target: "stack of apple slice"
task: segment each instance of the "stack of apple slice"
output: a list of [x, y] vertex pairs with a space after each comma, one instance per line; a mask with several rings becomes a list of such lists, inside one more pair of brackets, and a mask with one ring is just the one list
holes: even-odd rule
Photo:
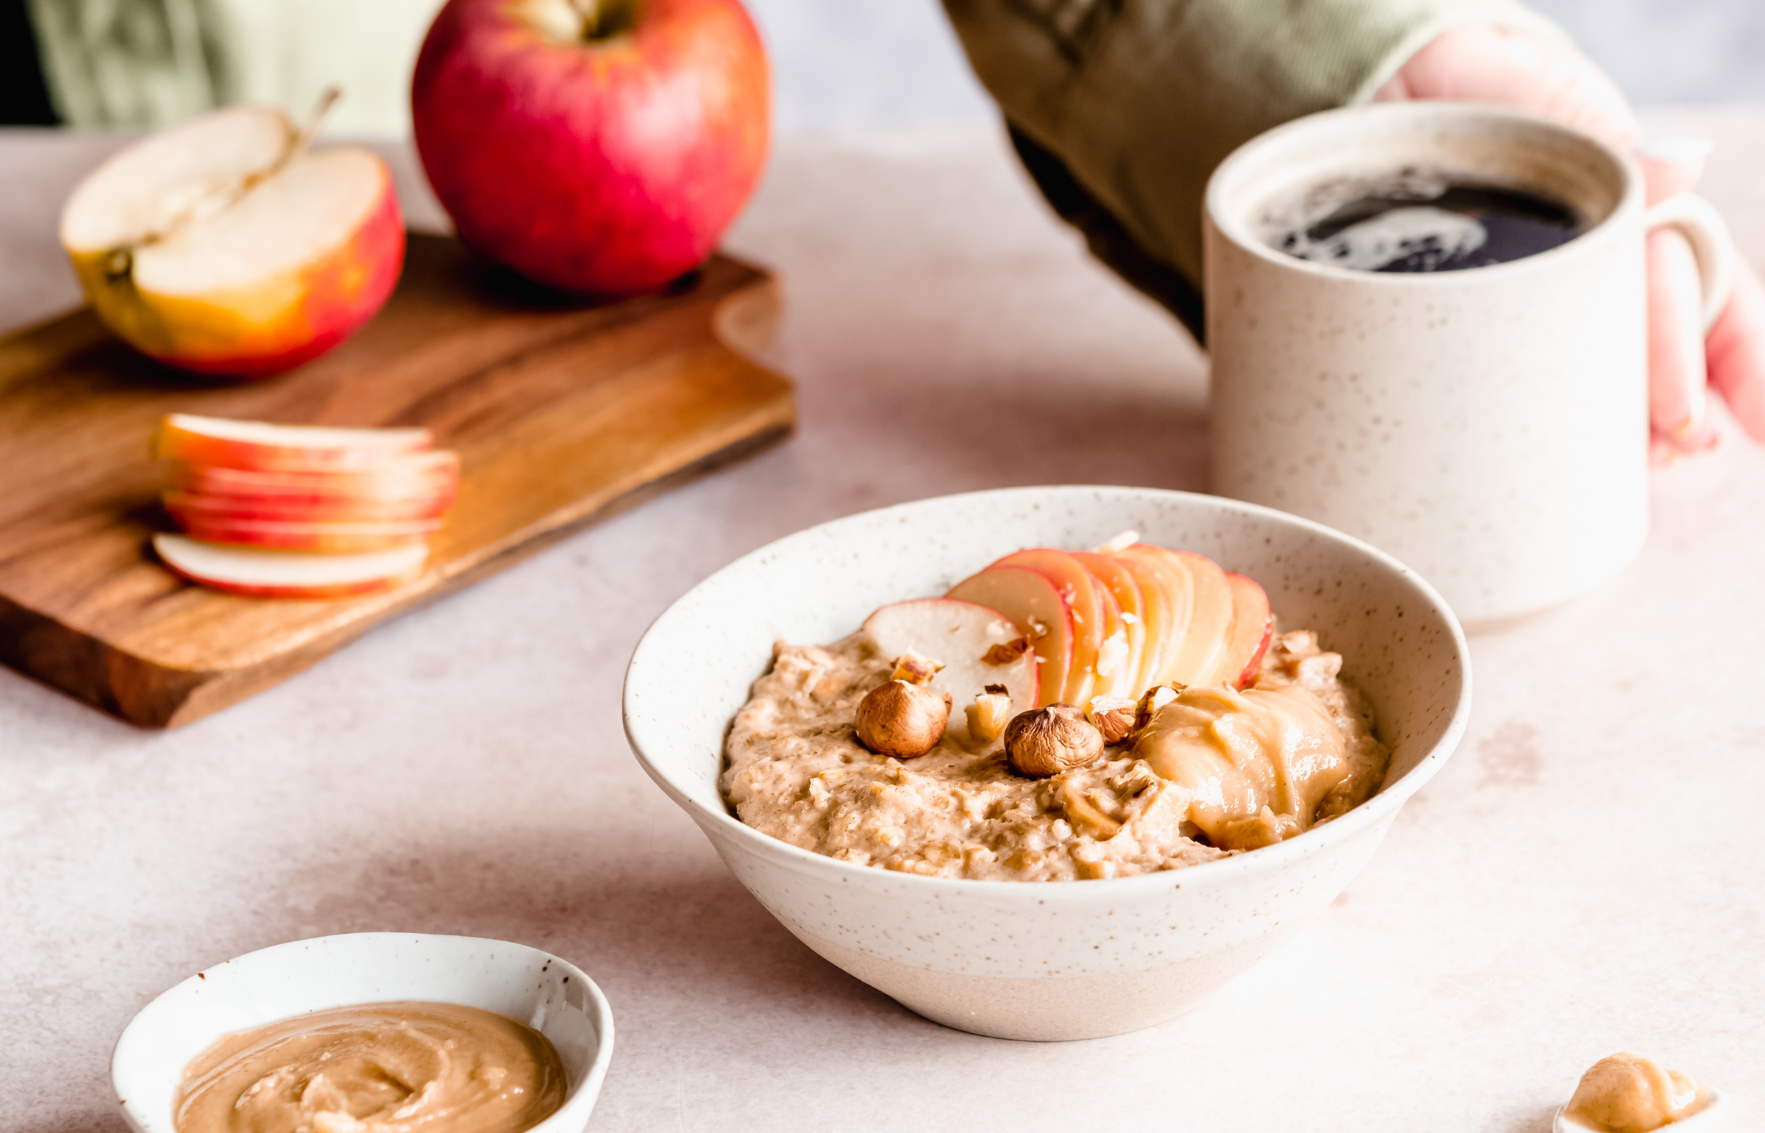
[[[1086, 553], [1038, 547], [1010, 554], [953, 587], [945, 597], [986, 607], [1006, 616], [1028, 640], [1039, 662], [1039, 704], [1063, 702], [1087, 709], [1097, 697], [1133, 699], [1159, 684], [1242, 686], [1256, 677], [1274, 625], [1265, 591], [1251, 579], [1227, 572], [1201, 554], [1138, 543]], [[929, 644], [918, 650], [935, 657]]]
[[416, 577], [428, 556], [427, 539], [439, 530], [457, 491], [458, 459], [453, 452], [432, 450], [427, 428], [363, 429], [281, 425], [174, 414], [164, 418], [153, 440], [153, 455], [172, 462], [171, 486], [164, 493], [165, 506], [186, 535], [155, 535], [154, 544], [162, 559], [181, 575], [206, 586], [257, 597], [343, 597], [386, 589]]

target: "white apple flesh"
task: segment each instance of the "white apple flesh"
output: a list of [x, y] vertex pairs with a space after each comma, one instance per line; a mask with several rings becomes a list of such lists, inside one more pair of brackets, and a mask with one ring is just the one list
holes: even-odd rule
[[967, 736], [966, 708], [988, 685], [1003, 685], [1010, 697], [1013, 713], [1038, 706], [1040, 683], [1037, 654], [1027, 650], [1002, 663], [987, 659], [996, 647], [1009, 645], [1023, 636], [1013, 621], [997, 611], [971, 602], [948, 599], [918, 599], [886, 605], [873, 612], [863, 625], [883, 655], [891, 660], [911, 651], [943, 665], [931, 682], [931, 687], [952, 697], [948, 729], [959, 736]]
[[161, 559], [175, 572], [193, 583], [242, 596], [261, 598], [339, 599], [383, 591], [417, 578], [429, 554], [426, 545], [414, 544], [369, 554], [324, 555], [218, 546], [178, 535], [157, 534], [152, 541]]

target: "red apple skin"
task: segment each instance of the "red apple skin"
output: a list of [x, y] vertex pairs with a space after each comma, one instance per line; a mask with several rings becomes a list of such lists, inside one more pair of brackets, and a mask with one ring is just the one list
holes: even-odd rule
[[657, 288], [702, 263], [751, 194], [764, 164], [770, 136], [770, 74], [760, 37], [738, 0], [647, 0], [632, 31], [597, 42], [564, 39], [537, 27], [520, 14], [533, 0], [449, 0], [430, 28], [416, 64], [412, 92], [414, 136], [430, 182], [467, 244], [536, 282], [571, 293], [625, 294]]
[[202, 515], [210, 522], [262, 522], [303, 524], [404, 522], [439, 518], [453, 502], [452, 490], [439, 490], [430, 495], [394, 500], [339, 496], [298, 499], [252, 496], [203, 494], [169, 490], [161, 495], [165, 505], [172, 514], [189, 513]]
[[300, 523], [276, 520], [243, 519], [196, 510], [176, 504], [168, 504], [167, 511], [185, 535], [200, 541], [241, 547], [339, 554], [366, 553], [424, 541], [440, 529], [443, 523], [437, 519], [371, 523]]
[[348, 500], [394, 502], [437, 496], [452, 500], [457, 493], [458, 455], [446, 450], [433, 450], [392, 459], [377, 466], [363, 469], [301, 470], [259, 470], [240, 469], [200, 462], [172, 462], [173, 490], [201, 496], [240, 497], [286, 506], [321, 506], [329, 501]]

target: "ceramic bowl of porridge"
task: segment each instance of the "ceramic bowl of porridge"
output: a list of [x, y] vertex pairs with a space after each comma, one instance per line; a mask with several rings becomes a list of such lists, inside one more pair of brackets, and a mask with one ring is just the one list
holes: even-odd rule
[[[1395, 560], [1343, 534], [1270, 509], [1189, 493], [1110, 486], [1003, 489], [925, 500], [830, 521], [757, 550], [703, 581], [656, 620], [633, 653], [623, 693], [626, 734], [646, 773], [697, 822], [737, 878], [785, 927], [824, 958], [931, 1020], [975, 1033], [1014, 1039], [1078, 1039], [1133, 1031], [1176, 1017], [1277, 949], [1341, 891], [1375, 851], [1401, 808], [1453, 752], [1469, 717], [1471, 672], [1462, 629], [1433, 588]], [[981, 669], [952, 647], [938, 676], [913, 677], [894, 657], [903, 634], [924, 633], [914, 600], [943, 598], [991, 607], [939, 633], [1011, 636]], [[1044, 768], [1030, 728], [1004, 732], [970, 710], [993, 694], [1042, 724], [1054, 700], [1083, 704], [1112, 744]], [[1115, 600], [1111, 562], [1147, 546], [1176, 549], [1200, 565], [1187, 585], [1196, 627], [1159, 657], [1157, 579], [1125, 570]], [[855, 720], [886, 685], [905, 695], [949, 704], [933, 749], [897, 751]], [[1063, 632], [1038, 614], [1043, 577], [1060, 575], [1026, 548], [1071, 548], [1092, 568], [1062, 592], [1072, 621]], [[1117, 740], [1101, 716], [1151, 683], [1169, 690], [1140, 700], [1138, 729]], [[1198, 650], [1211, 585], [1224, 597], [1215, 646]]]

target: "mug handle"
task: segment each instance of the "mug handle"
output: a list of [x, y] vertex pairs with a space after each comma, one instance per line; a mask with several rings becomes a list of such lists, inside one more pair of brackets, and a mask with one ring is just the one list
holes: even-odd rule
[[1682, 193], [1660, 202], [1645, 211], [1643, 221], [1645, 233], [1667, 225], [1677, 229], [1689, 242], [1697, 262], [1702, 285], [1702, 325], [1707, 335], [1724, 310], [1731, 292], [1735, 270], [1735, 254], [1728, 228], [1718, 211], [1706, 199], [1691, 193]]

